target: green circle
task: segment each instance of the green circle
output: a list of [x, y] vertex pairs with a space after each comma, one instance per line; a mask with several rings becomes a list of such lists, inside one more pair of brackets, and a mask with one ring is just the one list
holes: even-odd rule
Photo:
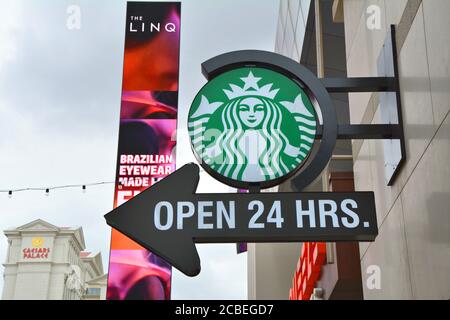
[[240, 183], [259, 183], [266, 184], [297, 171], [304, 163], [313, 147], [317, 126], [317, 117], [310, 99], [298, 84], [284, 75], [268, 69], [255, 67], [244, 67], [222, 73], [207, 83], [199, 92], [192, 103], [188, 116], [188, 130], [195, 155], [215, 173], [229, 181]]

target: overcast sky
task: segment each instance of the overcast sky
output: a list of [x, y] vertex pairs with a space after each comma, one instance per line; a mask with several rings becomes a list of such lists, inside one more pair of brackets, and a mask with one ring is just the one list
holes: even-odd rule
[[[0, 190], [25, 187], [40, 187], [114, 180], [118, 135], [126, 0], [1, 0], [0, 8]], [[187, 112], [192, 100], [205, 81], [200, 72], [200, 63], [222, 52], [243, 49], [259, 49], [273, 51], [279, 0], [182, 0], [182, 12], [177, 167], [194, 160], [185, 129]], [[26, 192], [14, 194], [10, 200], [5, 192], [0, 194], [0, 230], [19, 226], [35, 219], [40, 218], [58, 226], [83, 226], [88, 251], [102, 251], [105, 272], [109, 253], [110, 230], [102, 216], [113, 208], [113, 184], [104, 186], [88, 188], [86, 194], [77, 189], [54, 190], [47, 198], [43, 192]], [[172, 299], [247, 299], [247, 254], [237, 255], [234, 244], [221, 245], [197, 245], [203, 266], [199, 277], [189, 278], [174, 270]], [[202, 173], [198, 192], [229, 192], [234, 191]], [[66, 27], [68, 5], [79, 5], [81, 9], [81, 30], [71, 30]], [[0, 233], [0, 262], [5, 261], [7, 247], [6, 238]], [[0, 277], [0, 288], [3, 288], [3, 277]]]

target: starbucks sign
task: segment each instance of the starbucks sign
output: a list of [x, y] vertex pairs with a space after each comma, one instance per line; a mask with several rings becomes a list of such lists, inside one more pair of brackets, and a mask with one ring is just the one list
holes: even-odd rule
[[[194, 99], [188, 114], [188, 128], [193, 151], [203, 168], [216, 179], [231, 186], [251, 190], [247, 193], [195, 193], [200, 179], [198, 165], [190, 162], [106, 215], [107, 223], [142, 246], [160, 256], [187, 275], [194, 276], [200, 272], [200, 260], [194, 243], [273, 242], [373, 241], [378, 233], [373, 192], [300, 192], [321, 174], [332, 156], [338, 133], [336, 112], [326, 88], [333, 88], [339, 92], [344, 88], [367, 83], [356, 90], [372, 88], [374, 80], [347, 79], [319, 79], [302, 65], [286, 57], [268, 52], [253, 50], [243, 50], [220, 55], [202, 63], [201, 70], [208, 81]], [[381, 128], [349, 125], [340, 127], [342, 137], [366, 138]], [[279, 184], [289, 177], [296, 192], [281, 192], [259, 193], [260, 189]], [[388, 133], [380, 132], [380, 138]]]
[[307, 95], [297, 82], [280, 73], [260, 67], [241, 67], [221, 74], [210, 81], [200, 90], [193, 102], [188, 117], [188, 128], [194, 153], [205, 169], [219, 180], [236, 187], [246, 187], [253, 184], [268, 187], [278, 184], [281, 178], [294, 174], [304, 163], [311, 151], [315, 138], [317, 126], [317, 117], [312, 103]]

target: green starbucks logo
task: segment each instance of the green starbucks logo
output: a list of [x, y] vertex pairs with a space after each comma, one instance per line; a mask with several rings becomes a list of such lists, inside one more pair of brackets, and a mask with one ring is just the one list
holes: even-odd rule
[[194, 100], [188, 115], [188, 129], [194, 151], [197, 157], [212, 170], [225, 178], [246, 183], [267, 182], [284, 176], [298, 169], [304, 163], [310, 152], [315, 138], [317, 122], [315, 110], [306, 94], [298, 84], [282, 74], [263, 68], [246, 68], [236, 69], [223, 73], [210, 81], [201, 89]]

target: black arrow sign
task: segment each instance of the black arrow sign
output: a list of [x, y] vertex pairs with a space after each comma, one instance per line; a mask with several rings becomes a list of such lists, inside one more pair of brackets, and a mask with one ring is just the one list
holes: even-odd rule
[[261, 193], [195, 194], [199, 179], [199, 167], [194, 164], [189, 163], [104, 216], [107, 223], [144, 247], [158, 255], [188, 276], [196, 276], [200, 271], [200, 260], [194, 242], [201, 243], [266, 242], [343, 241], [373, 241], [377, 234], [377, 225], [373, 192], [337, 193]]

